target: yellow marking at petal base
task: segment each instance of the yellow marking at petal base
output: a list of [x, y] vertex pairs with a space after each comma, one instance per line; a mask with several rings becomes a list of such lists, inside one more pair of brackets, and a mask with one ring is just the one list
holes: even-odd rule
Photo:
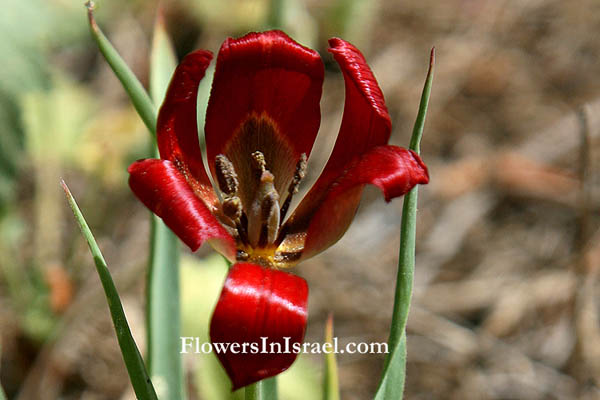
[[269, 246], [253, 248], [249, 246], [238, 243], [238, 250], [244, 253], [243, 258], [238, 258], [238, 261], [250, 262], [272, 268], [283, 269], [291, 268], [298, 263], [302, 252], [305, 235], [303, 232], [302, 234], [297, 234], [287, 238], [278, 246], [269, 245]]
[[272, 246], [264, 248], [254, 248], [250, 246], [238, 245], [238, 249], [244, 252], [247, 256], [244, 257], [244, 260], [239, 260], [253, 263], [267, 267], [276, 268], [282, 268], [275, 260], [275, 254], [276, 248]]

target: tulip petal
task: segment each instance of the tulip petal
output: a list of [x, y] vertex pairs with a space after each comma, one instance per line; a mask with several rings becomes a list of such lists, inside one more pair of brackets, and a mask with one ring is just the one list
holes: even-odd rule
[[[391, 121], [384, 100], [382, 92], [362, 53], [351, 44], [341, 39], [335, 38], [329, 40], [330, 51], [340, 66], [345, 80], [345, 105], [340, 130], [330, 157], [323, 171], [294, 214], [297, 220], [307, 220], [323, 200], [331, 184], [337, 180], [345, 171], [349, 163], [361, 156], [374, 147], [387, 144], [391, 129]], [[361, 190], [357, 189], [357, 194], [351, 199], [344, 200], [350, 204], [346, 207], [350, 212], [358, 206]], [[351, 220], [352, 216], [345, 216]]]
[[391, 130], [391, 122], [384, 99], [383, 94], [373, 74], [361, 52], [351, 44], [339, 38], [329, 39], [330, 51], [339, 65], [343, 73], [345, 84], [345, 106], [339, 133], [332, 153], [316, 185], [320, 187], [326, 187], [328, 182], [335, 180], [352, 160], [368, 151], [373, 147], [387, 144]]
[[[307, 320], [308, 285], [304, 279], [285, 272], [248, 263], [238, 263], [231, 268], [212, 317], [210, 328], [210, 336], [214, 351], [233, 383], [233, 390], [275, 375], [287, 369], [296, 358], [299, 348], [295, 352], [293, 348], [302, 344]], [[225, 352], [223, 346], [228, 346]]]
[[129, 166], [128, 170], [130, 174], [129, 184], [133, 192], [150, 210], [163, 219], [166, 225], [193, 251], [197, 250], [203, 242], [208, 241], [220, 252], [231, 260], [235, 260], [235, 243], [233, 238], [211, 213], [203, 201], [197, 197], [185, 178], [171, 161], [154, 159], [138, 160]]
[[405, 194], [417, 184], [426, 184], [429, 180], [427, 168], [419, 156], [414, 151], [395, 146], [387, 145], [373, 148], [361, 157], [347, 165], [344, 173], [327, 188], [316, 209], [313, 204], [307, 204], [313, 209], [307, 210], [307, 205], [303, 201], [287, 223], [285, 228], [287, 233], [306, 232], [306, 237], [301, 258], [303, 260], [313, 256], [329, 247], [339, 240], [350, 224], [355, 214], [365, 184], [373, 184], [381, 189], [387, 201]]
[[157, 140], [161, 158], [172, 161], [177, 168], [183, 175], [193, 189], [197, 196], [201, 198], [213, 212], [217, 199], [203, 164], [198, 136], [197, 117], [197, 99], [198, 87], [212, 58], [212, 54], [207, 51], [199, 50], [187, 55], [177, 67], [172, 78], [164, 101], [160, 109], [157, 122]]
[[215, 157], [220, 154], [226, 155], [233, 164], [240, 179], [240, 198], [246, 206], [253, 200], [256, 183], [254, 178], [255, 172], [250, 169], [252, 152], [259, 150], [264, 154], [267, 168], [275, 177], [275, 188], [280, 193], [284, 193], [292, 179], [296, 165], [302, 154], [309, 155], [320, 125], [320, 113], [319, 102], [321, 97], [324, 69], [319, 54], [298, 44], [281, 31], [270, 31], [262, 33], [250, 33], [239, 39], [229, 39], [224, 42], [218, 55], [212, 89], [207, 111], [205, 128], [208, 163], [214, 175]]

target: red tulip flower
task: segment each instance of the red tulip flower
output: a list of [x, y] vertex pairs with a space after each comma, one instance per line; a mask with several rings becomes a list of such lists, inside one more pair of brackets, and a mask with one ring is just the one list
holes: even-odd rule
[[[306, 164], [320, 124], [320, 100], [325, 69], [317, 52], [299, 45], [281, 31], [269, 31], [226, 40], [219, 51], [211, 94], [206, 115], [205, 136], [208, 165], [218, 189], [213, 188], [203, 164], [197, 129], [197, 90], [212, 57], [210, 52], [200, 50], [187, 55], [176, 69], [158, 116], [157, 137], [161, 158], [136, 161], [129, 168], [131, 189], [142, 202], [157, 215], [194, 251], [206, 240], [233, 263], [211, 321], [210, 334], [212, 342], [239, 346], [217, 355], [236, 389], [287, 370], [296, 357], [295, 352], [282, 352], [302, 342], [306, 327], [308, 288], [304, 279], [282, 271], [324, 250], [339, 240], [350, 224], [357, 209], [365, 184], [374, 184], [382, 190], [386, 201], [404, 194], [416, 185], [428, 183], [427, 168], [415, 152], [388, 144], [391, 124], [381, 91], [363, 56], [353, 45], [340, 39], [331, 39], [329, 50], [340, 65], [345, 81], [346, 97], [342, 124], [332, 153], [320, 177], [293, 213], [286, 219], [290, 202], [305, 174]], [[266, 350], [281, 348], [282, 353], [262, 353]]]

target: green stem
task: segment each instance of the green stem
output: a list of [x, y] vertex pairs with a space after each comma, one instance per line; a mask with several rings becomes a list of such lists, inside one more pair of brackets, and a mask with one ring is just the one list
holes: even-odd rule
[[261, 398], [261, 382], [257, 382], [246, 387], [244, 392], [245, 394], [245, 400], [257, 400]]
[[265, 379], [250, 385], [246, 386], [245, 391], [245, 400], [277, 400], [277, 385], [276, 376], [271, 378]]

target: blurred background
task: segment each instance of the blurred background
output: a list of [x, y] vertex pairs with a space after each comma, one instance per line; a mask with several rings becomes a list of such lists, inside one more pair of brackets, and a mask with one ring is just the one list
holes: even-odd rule
[[[179, 57], [199, 47], [216, 52], [224, 38], [271, 27], [274, 17], [293, 38], [321, 52], [327, 71], [322, 103], [323, 122], [311, 165], [324, 164], [341, 118], [344, 97], [342, 76], [326, 50], [328, 37], [340, 36], [356, 44], [365, 54], [384, 92], [394, 126], [391, 143], [407, 146], [432, 46], [437, 50], [436, 73], [421, 152], [430, 169], [431, 183], [420, 190], [415, 290], [408, 328], [407, 399], [600, 399], [600, 300], [598, 296], [600, 259], [600, 139], [600, 3], [595, 0], [446, 0], [284, 0], [274, 10], [271, 0], [178, 0], [163, 3], [165, 22]], [[83, 0], [2, 0], [0, 19], [0, 219], [0, 379], [9, 399], [133, 399], [101, 287], [91, 258], [60, 190], [59, 177], [66, 179], [99, 242], [118, 287], [139, 348], [144, 348], [144, 289], [149, 227], [148, 213], [128, 190], [126, 168], [133, 160], [147, 156], [150, 137], [89, 35]], [[393, 305], [402, 200], [385, 204], [378, 190], [368, 188], [353, 226], [336, 246], [294, 269], [310, 283], [308, 341], [322, 341], [326, 317], [331, 311], [339, 342], [386, 341]], [[101, 27], [143, 83], [148, 83], [149, 54], [157, 2], [98, 0], [96, 14]], [[222, 261], [205, 247], [192, 256], [185, 248], [181, 268], [184, 335], [206, 337], [207, 322], [226, 270]], [[382, 369], [383, 355], [338, 355], [343, 400], [372, 398]], [[213, 359], [194, 354], [185, 359], [191, 399], [228, 399], [227, 384]], [[281, 400], [319, 398], [322, 358], [309, 355], [301, 358], [280, 381]]]

